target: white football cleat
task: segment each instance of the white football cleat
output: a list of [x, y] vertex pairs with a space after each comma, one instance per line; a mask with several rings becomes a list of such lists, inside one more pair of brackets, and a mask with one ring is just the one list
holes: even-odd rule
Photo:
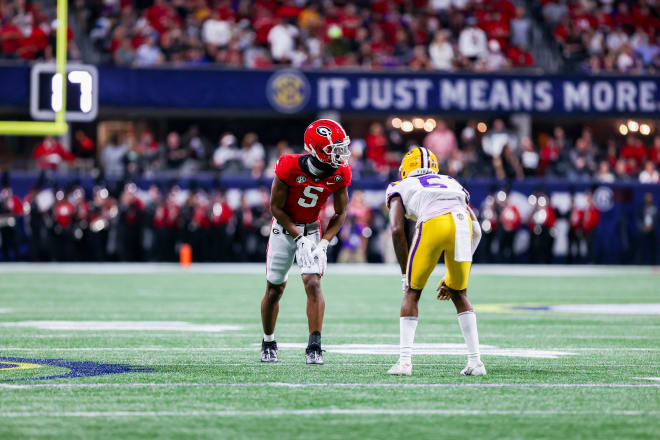
[[402, 363], [400, 361], [396, 361], [398, 362], [392, 366], [388, 371], [387, 374], [392, 375], [407, 376], [411, 376], [412, 374], [412, 364], [408, 364]]
[[462, 370], [460, 374], [466, 376], [486, 376], [487, 373], [484, 365], [483, 362], [481, 362], [475, 366], [470, 366], [469, 364]]

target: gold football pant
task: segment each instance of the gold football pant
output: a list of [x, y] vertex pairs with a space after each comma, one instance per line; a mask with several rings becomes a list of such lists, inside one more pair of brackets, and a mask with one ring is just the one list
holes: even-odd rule
[[[428, 220], [417, 225], [408, 259], [407, 269], [408, 285], [415, 290], [422, 290], [425, 286], [442, 253], [444, 252], [444, 259], [447, 270], [444, 280], [448, 287], [455, 290], [466, 290], [471, 266], [471, 262], [458, 262], [454, 260], [455, 232], [455, 226], [452, 214], [448, 213]], [[467, 213], [470, 226], [470, 237], [472, 234], [471, 219]]]

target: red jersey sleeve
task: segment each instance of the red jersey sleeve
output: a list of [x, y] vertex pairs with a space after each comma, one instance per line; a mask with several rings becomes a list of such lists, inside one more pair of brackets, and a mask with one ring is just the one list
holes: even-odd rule
[[275, 170], [275, 174], [280, 180], [285, 181], [289, 178], [291, 174], [290, 159], [290, 155], [284, 155], [279, 158], [276, 164]]
[[342, 179], [344, 183], [343, 187], [348, 187], [351, 185], [352, 179], [352, 170], [349, 166], [345, 166], [340, 168], [341, 171]]

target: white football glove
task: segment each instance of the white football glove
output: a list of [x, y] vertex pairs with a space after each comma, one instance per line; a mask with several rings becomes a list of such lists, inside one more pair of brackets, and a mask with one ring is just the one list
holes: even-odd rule
[[305, 236], [301, 234], [297, 237], [294, 240], [297, 246], [296, 257], [297, 262], [303, 267], [307, 267], [312, 265], [314, 260], [312, 253], [314, 249], [314, 243], [310, 239]]
[[313, 260], [318, 259], [318, 265], [320, 272], [320, 274], [324, 274], [327, 267], [327, 250], [329, 243], [327, 239], [322, 239], [317, 245], [313, 252], [312, 251], [312, 256]]

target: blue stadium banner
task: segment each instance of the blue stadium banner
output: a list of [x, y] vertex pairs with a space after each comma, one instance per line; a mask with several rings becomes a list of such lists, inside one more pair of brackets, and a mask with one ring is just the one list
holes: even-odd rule
[[[153, 108], [177, 110], [192, 109], [232, 110], [290, 113], [313, 112], [333, 110], [349, 113], [406, 113], [425, 114], [498, 113], [521, 112], [536, 114], [575, 116], [585, 115], [622, 116], [634, 115], [656, 117], [660, 114], [660, 76], [622, 76], [483, 74], [416, 73], [404, 72], [378, 73], [334, 71], [314, 71], [304, 72], [288, 69], [271, 71], [259, 70], [227, 70], [212, 68], [147, 68], [99, 67], [99, 103], [102, 108]], [[27, 101], [29, 90], [27, 68], [0, 66], [0, 90], [0, 106], [15, 106]]]

